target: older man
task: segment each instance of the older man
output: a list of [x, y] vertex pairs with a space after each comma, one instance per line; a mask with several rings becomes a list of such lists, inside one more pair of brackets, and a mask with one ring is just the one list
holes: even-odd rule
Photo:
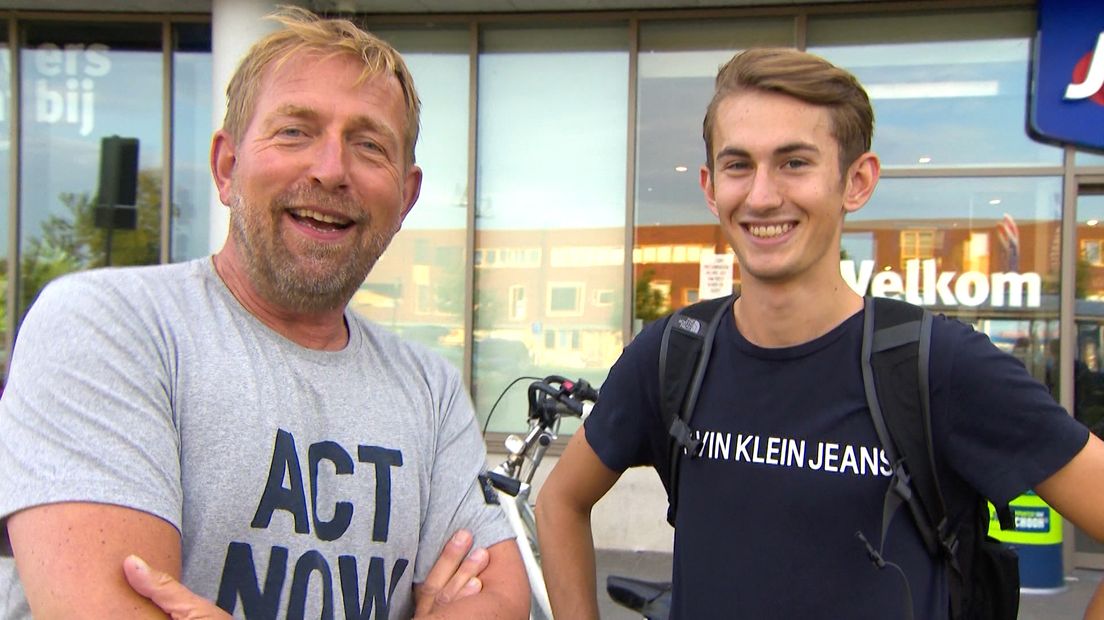
[[[487, 505], [476, 481], [486, 456], [461, 379], [445, 361], [390, 335], [345, 308], [419, 196], [422, 173], [414, 163], [420, 103], [402, 58], [385, 43], [344, 20], [328, 20], [291, 8], [276, 16], [285, 27], [254, 45], [230, 83], [225, 126], [213, 136], [211, 165], [220, 198], [231, 210], [231, 232], [222, 250], [210, 258], [176, 265], [88, 272], [64, 278], [46, 288], [23, 324], [0, 414], [0, 515], [13, 557], [0, 562], [3, 617], [161, 617], [161, 611], [129, 588], [121, 568], [128, 554], [141, 555], [161, 576], [176, 578], [229, 613], [249, 617], [400, 617], [433, 612], [455, 617], [524, 617], [529, 594], [516, 543], [497, 506]], [[126, 566], [132, 577], [151, 574], [145, 564], [132, 558]], [[460, 563], [472, 541], [477, 550]]]

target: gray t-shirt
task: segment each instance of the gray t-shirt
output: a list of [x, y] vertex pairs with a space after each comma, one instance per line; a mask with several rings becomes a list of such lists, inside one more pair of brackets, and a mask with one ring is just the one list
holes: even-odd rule
[[459, 527], [472, 530], [478, 547], [514, 537], [499, 507], [485, 504], [476, 477], [485, 466], [485, 449], [458, 372], [441, 358], [406, 342], [346, 310], [350, 339], [343, 351], [325, 352], [304, 348], [275, 333], [240, 306], [214, 271], [209, 258], [180, 264], [86, 272], [61, 278], [45, 288], [21, 327], [0, 415], [0, 617], [29, 617], [2, 519], [23, 508], [63, 501], [99, 502], [136, 508], [164, 519], [181, 531], [184, 584], [240, 617], [409, 617], [413, 614], [412, 584], [425, 578], [448, 537]]

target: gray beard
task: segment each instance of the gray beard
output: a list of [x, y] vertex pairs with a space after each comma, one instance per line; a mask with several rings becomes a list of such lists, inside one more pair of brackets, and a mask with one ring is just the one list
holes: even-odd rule
[[[344, 308], [365, 279], [397, 231], [379, 231], [372, 229], [368, 247], [357, 246], [346, 260], [336, 260], [345, 255], [346, 249], [322, 246], [312, 247], [305, 256], [296, 256], [277, 238], [269, 236], [273, 229], [266, 230], [256, 218], [250, 218], [245, 214], [251, 209], [236, 190], [232, 193], [230, 209], [231, 232], [239, 248], [247, 275], [260, 294], [270, 302], [294, 312], [320, 312]], [[310, 195], [309, 203], [322, 205], [343, 203], [343, 199], [315, 190], [292, 190], [277, 197], [276, 205], [302, 204], [301, 196]], [[259, 214], [265, 217], [273, 216], [268, 210]], [[348, 208], [337, 207], [343, 213], [351, 212]]]

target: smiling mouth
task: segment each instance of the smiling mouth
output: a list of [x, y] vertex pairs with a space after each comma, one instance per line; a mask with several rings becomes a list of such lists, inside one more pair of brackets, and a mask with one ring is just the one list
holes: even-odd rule
[[290, 209], [289, 213], [296, 221], [316, 230], [324, 232], [331, 232], [348, 228], [353, 224], [352, 220], [345, 218], [322, 213], [309, 209]]
[[746, 228], [753, 237], [764, 239], [768, 239], [777, 237], [783, 235], [791, 230], [795, 225], [791, 223], [782, 223], [784, 224], [761, 225], [747, 225]]

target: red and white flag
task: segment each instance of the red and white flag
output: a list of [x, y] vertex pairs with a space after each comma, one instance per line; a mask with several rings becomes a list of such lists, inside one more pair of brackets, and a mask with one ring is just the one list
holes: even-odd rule
[[1005, 213], [998, 225], [998, 235], [1001, 245], [1005, 250], [1008, 257], [1008, 269], [1013, 272], [1018, 271], [1018, 260], [1020, 245], [1018, 225], [1010, 214]]

